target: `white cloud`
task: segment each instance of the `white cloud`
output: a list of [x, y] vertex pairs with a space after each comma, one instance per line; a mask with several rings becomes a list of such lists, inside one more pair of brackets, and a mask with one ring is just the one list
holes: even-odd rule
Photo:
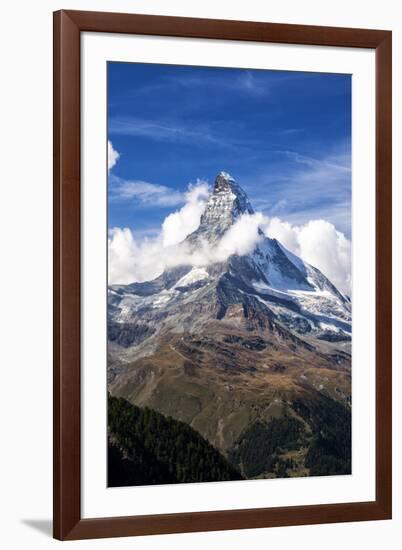
[[[176, 246], [189, 234], [197, 228], [208, 196], [208, 186], [206, 182], [198, 180], [196, 184], [190, 184], [188, 190], [181, 198], [185, 203], [180, 210], [170, 214], [166, 217], [157, 235], [136, 240], [130, 229], [113, 228], [109, 232], [108, 244], [109, 250], [109, 284], [126, 284], [136, 281], [150, 280], [161, 274], [165, 268], [184, 264], [189, 262], [190, 253], [183, 247]], [[145, 200], [145, 188], [141, 199]], [[168, 191], [162, 195], [168, 197]], [[166, 188], [171, 193], [172, 189]]]
[[263, 229], [267, 235], [280, 241], [285, 247], [308, 263], [316, 267], [340, 290], [349, 295], [351, 291], [351, 242], [329, 222], [324, 220], [312, 220], [300, 226], [292, 225], [277, 218], [273, 218], [268, 220]]
[[268, 218], [259, 212], [253, 215], [245, 214], [227, 231], [219, 243], [213, 247], [207, 242], [202, 243], [196, 250], [192, 250], [182, 241], [197, 228], [208, 196], [208, 188], [205, 182], [199, 181], [190, 187], [184, 195], [185, 204], [182, 208], [166, 217], [158, 235], [138, 241], [129, 229], [113, 228], [109, 233], [109, 283], [127, 284], [136, 281], [150, 280], [161, 274], [165, 268], [183, 265], [204, 266], [217, 262], [224, 261], [232, 254], [244, 255], [251, 252], [262, 237], [259, 228], [270, 237], [278, 239], [285, 247], [324, 273], [338, 289], [350, 295], [351, 287], [350, 269], [351, 261], [351, 242], [330, 223], [324, 220], [313, 220], [301, 226], [293, 225], [276, 217]]
[[322, 271], [338, 289], [347, 294], [351, 294], [351, 243], [342, 233], [336, 230], [335, 226], [328, 222], [323, 220], [315, 220], [307, 223], [299, 229], [298, 238], [300, 249], [300, 256], [308, 262]]
[[208, 185], [205, 181], [198, 180], [194, 186], [190, 184], [189, 189], [185, 195], [185, 204], [180, 210], [168, 215], [165, 219], [162, 225], [162, 242], [164, 247], [179, 243], [184, 240], [187, 235], [196, 230], [199, 224], [201, 215], [204, 210], [206, 201], [208, 197]]
[[275, 238], [289, 250], [297, 255], [300, 255], [300, 251], [298, 243], [297, 231], [296, 231], [294, 226], [287, 222], [283, 221], [276, 217], [272, 218], [269, 218], [266, 224], [263, 228], [263, 230], [270, 238]]
[[[174, 267], [181, 265], [204, 266], [223, 261], [233, 254], [243, 255], [251, 252], [262, 236], [258, 234], [258, 229], [265, 218], [259, 213], [252, 215], [245, 214], [229, 229], [219, 243], [213, 247], [205, 241], [200, 244], [195, 251], [186, 244], [182, 242], [184, 238], [198, 227], [202, 209], [194, 205], [196, 192], [194, 188], [188, 191], [188, 201], [182, 209], [176, 213], [177, 217], [171, 218], [174, 222], [167, 227], [162, 227], [160, 234], [155, 238], [151, 239], [147, 238], [140, 242], [136, 241], [130, 229], [113, 228], [109, 232], [109, 284], [125, 284], [150, 280], [161, 274], [165, 268]], [[198, 217], [193, 218], [187, 217], [189, 209]], [[179, 235], [183, 236], [179, 242]]]
[[122, 229], [118, 228], [109, 229], [108, 248], [108, 274], [109, 282], [114, 283], [119, 283], [124, 284], [132, 282], [139, 277], [135, 272], [137, 269], [137, 264], [136, 257], [137, 245], [130, 229], [126, 228]]
[[116, 163], [120, 156], [120, 154], [114, 149], [112, 144], [110, 140], [108, 140], [108, 170], [111, 170]]
[[261, 226], [265, 223], [265, 218], [262, 213], [256, 213], [252, 215], [244, 214], [230, 228], [224, 235], [218, 245], [215, 254], [220, 261], [224, 261], [232, 254], [244, 255], [252, 252], [256, 245], [263, 237], [258, 231]]

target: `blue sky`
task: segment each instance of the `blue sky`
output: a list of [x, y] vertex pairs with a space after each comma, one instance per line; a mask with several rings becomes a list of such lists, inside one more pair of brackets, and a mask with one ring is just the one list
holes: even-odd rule
[[[155, 234], [166, 216], [183, 205], [183, 195], [189, 183], [202, 179], [212, 184], [217, 173], [222, 170], [229, 171], [247, 192], [255, 209], [298, 225], [320, 218], [330, 221], [350, 239], [351, 229], [351, 79], [350, 75], [160, 65], [108, 62], [108, 138], [120, 156], [109, 173], [109, 227], [129, 227], [139, 236]], [[134, 183], [127, 194], [127, 182]]]

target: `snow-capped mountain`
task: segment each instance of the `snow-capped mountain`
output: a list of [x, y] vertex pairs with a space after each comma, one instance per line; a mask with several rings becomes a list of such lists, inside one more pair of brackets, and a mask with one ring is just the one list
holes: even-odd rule
[[[350, 374], [351, 302], [321, 272], [287, 250], [278, 240], [267, 237], [260, 230], [258, 242], [252, 251], [242, 255], [232, 254], [223, 261], [209, 262], [204, 265], [184, 265], [166, 270], [154, 280], [126, 285], [111, 285], [108, 290], [108, 379], [110, 394], [123, 397], [139, 406], [147, 406], [189, 424], [225, 455], [236, 452], [241, 436], [259, 422], [268, 422], [273, 418], [297, 418], [306, 428], [305, 438], [299, 453], [293, 457], [297, 475], [306, 475], [312, 436], [323, 421], [320, 411], [329, 408], [344, 419], [347, 431], [350, 414]], [[228, 173], [221, 172], [217, 177], [198, 228], [183, 241], [183, 247], [195, 251], [204, 246], [216, 247], [242, 216], [253, 216], [254, 212], [246, 193]], [[329, 426], [333, 420], [328, 416], [324, 420]]]
[[[252, 303], [268, 317], [277, 321], [298, 334], [315, 336], [322, 339], [344, 341], [349, 340], [351, 329], [351, 303], [320, 271], [293, 254], [275, 239], [268, 238], [260, 232], [261, 239], [251, 253], [243, 256], [233, 255], [223, 262], [198, 267], [184, 266], [166, 271], [153, 281], [128, 285], [113, 285], [109, 290], [109, 318], [111, 323], [128, 323], [140, 321], [139, 317], [151, 325], [154, 317], [158, 319], [157, 325], [153, 327], [157, 333], [171, 326], [176, 328], [182, 324], [186, 331], [198, 330], [202, 322], [208, 323], [211, 317], [224, 318], [229, 308], [237, 304]], [[198, 228], [185, 239], [184, 245], [194, 249], [206, 243], [210, 246], [217, 245], [225, 234], [241, 216], [255, 214], [246, 194], [228, 173], [221, 172], [217, 177]], [[194, 317], [185, 313], [192, 302], [197, 309], [205, 304], [203, 315]], [[140, 340], [145, 339], [149, 331], [141, 331]]]

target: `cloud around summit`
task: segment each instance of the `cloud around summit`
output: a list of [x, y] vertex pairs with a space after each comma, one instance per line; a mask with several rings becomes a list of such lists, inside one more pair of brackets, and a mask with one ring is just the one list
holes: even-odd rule
[[269, 237], [278, 239], [286, 248], [320, 270], [344, 293], [349, 295], [351, 291], [351, 242], [328, 221], [321, 219], [311, 220], [302, 225], [294, 225], [277, 217], [268, 217], [259, 212], [252, 215], [246, 214], [240, 217], [226, 233], [218, 244], [213, 247], [207, 243], [195, 251], [191, 251], [183, 241], [185, 237], [197, 229], [208, 198], [208, 184], [200, 180], [195, 184], [190, 184], [183, 197], [184, 203], [182, 207], [167, 215], [155, 236], [140, 238], [129, 228], [112, 227], [109, 231], [108, 243], [109, 253], [109, 284], [126, 284], [154, 279], [167, 268], [181, 265], [204, 266], [219, 261], [223, 261], [233, 254], [243, 255], [251, 252], [261, 238], [260, 229]]

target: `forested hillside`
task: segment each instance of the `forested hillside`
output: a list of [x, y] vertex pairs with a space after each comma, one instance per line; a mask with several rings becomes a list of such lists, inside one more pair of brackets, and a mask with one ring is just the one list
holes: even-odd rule
[[199, 434], [186, 424], [168, 417], [148, 408], [141, 409], [123, 399], [109, 396], [108, 403], [108, 423], [109, 435], [108, 458], [108, 486], [124, 486], [133, 485], [235, 480], [242, 479], [241, 475], [222, 455]]

